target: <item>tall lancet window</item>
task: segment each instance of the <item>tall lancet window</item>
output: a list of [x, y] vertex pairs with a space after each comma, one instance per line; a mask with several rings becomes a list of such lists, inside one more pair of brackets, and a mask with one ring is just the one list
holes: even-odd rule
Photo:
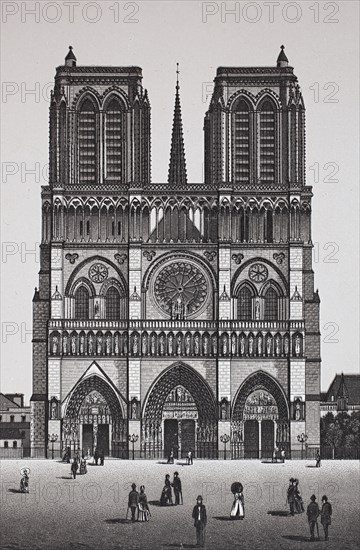
[[96, 112], [93, 103], [88, 99], [81, 104], [79, 115], [78, 134], [79, 168], [79, 179], [80, 183], [95, 183], [96, 179]]
[[248, 105], [244, 100], [240, 100], [236, 105], [233, 114], [233, 129], [234, 147], [233, 152], [234, 156], [233, 163], [233, 179], [237, 182], [249, 182], [250, 174], [250, 114]]
[[113, 98], [110, 102], [106, 110], [105, 127], [106, 153], [106, 179], [111, 180], [121, 180], [122, 176], [122, 157], [123, 153], [122, 130], [122, 113], [120, 104], [117, 99]]
[[261, 105], [260, 116], [260, 180], [266, 182], [275, 182], [275, 115], [276, 115], [274, 107], [270, 101], [266, 101]]

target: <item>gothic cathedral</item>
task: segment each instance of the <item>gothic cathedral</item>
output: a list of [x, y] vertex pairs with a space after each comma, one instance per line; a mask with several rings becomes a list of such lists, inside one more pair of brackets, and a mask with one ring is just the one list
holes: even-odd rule
[[50, 108], [50, 182], [42, 188], [42, 228], [40, 281], [33, 298], [33, 381], [31, 437], [32, 456], [46, 456], [49, 437], [58, 436], [54, 448], [61, 454], [67, 448], [87, 454], [97, 449], [107, 455], [126, 459], [133, 449], [137, 458], [159, 458], [173, 451], [176, 459], [186, 456], [190, 449], [197, 458], [223, 458], [225, 449], [232, 458], [271, 458], [275, 448], [286, 450], [287, 456], [298, 457], [301, 447], [298, 436], [306, 433], [308, 450], [320, 447], [320, 368], [319, 295], [314, 290], [311, 230], [311, 188], [305, 184], [305, 107], [297, 79], [282, 47], [275, 67], [218, 67], [212, 97], [204, 119], [205, 183], [188, 183], [182, 123], [179, 82], [177, 78], [168, 183], [151, 182], [150, 102], [139, 67], [78, 66], [71, 47], [62, 66], [57, 67]]

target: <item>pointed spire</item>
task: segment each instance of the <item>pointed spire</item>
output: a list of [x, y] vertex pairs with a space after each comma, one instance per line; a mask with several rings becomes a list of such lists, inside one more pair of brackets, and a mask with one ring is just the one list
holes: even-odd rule
[[283, 44], [277, 60], [277, 67], [281, 67], [280, 68], [289, 66], [288, 65], [288, 59], [284, 51], [285, 47]]
[[339, 388], [337, 394], [336, 398], [348, 398], [349, 395], [348, 390], [345, 383], [344, 375], [342, 372], [341, 376]]
[[76, 66], [76, 57], [74, 53], [73, 52], [73, 47], [71, 46], [69, 46], [69, 51], [65, 58], [65, 66], [67, 66], [71, 67]]
[[176, 90], [173, 122], [170, 159], [168, 177], [168, 183], [181, 186], [187, 183], [187, 175], [184, 143], [181, 111], [179, 89], [180, 89], [179, 82], [179, 65], [177, 62], [177, 69]]

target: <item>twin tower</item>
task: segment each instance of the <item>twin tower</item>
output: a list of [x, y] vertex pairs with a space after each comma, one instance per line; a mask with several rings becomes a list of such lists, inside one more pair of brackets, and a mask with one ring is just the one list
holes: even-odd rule
[[319, 295], [314, 290], [311, 230], [311, 188], [305, 184], [305, 108], [298, 82], [282, 47], [275, 67], [219, 67], [204, 124], [205, 182], [188, 183], [184, 145], [179, 84], [177, 80], [168, 182], [151, 182], [151, 110], [140, 67], [78, 66], [71, 47], [63, 65], [57, 68], [50, 108], [50, 183], [42, 188], [42, 229], [40, 282], [33, 299], [33, 381], [31, 437], [32, 456], [46, 456], [50, 437], [61, 454], [67, 448], [87, 454], [97, 450], [114, 457], [127, 458], [131, 449], [138, 458], [160, 458], [172, 451], [181, 459], [190, 449], [197, 458], [223, 458], [226, 451], [234, 459], [271, 457], [275, 448], [299, 458], [301, 433], [307, 435], [308, 454], [320, 446], [320, 373]]

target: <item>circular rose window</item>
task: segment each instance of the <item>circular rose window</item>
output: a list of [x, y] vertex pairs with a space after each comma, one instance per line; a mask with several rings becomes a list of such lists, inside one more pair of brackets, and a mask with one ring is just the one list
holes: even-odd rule
[[207, 281], [203, 272], [197, 267], [191, 263], [178, 261], [170, 264], [164, 267], [156, 277], [154, 285], [154, 292], [156, 301], [159, 307], [165, 312], [173, 316], [174, 311], [178, 312], [182, 310], [185, 315], [192, 315], [201, 309], [207, 297]]
[[89, 272], [89, 278], [95, 283], [100, 283], [107, 279], [108, 275], [108, 270], [106, 266], [100, 263], [95, 263], [90, 267]]

